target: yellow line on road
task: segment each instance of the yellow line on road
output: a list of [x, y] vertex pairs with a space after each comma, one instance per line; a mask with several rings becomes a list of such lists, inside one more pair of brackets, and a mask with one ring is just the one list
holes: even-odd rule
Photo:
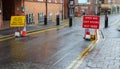
[[[95, 47], [95, 43], [96, 45], [100, 39], [100, 35], [98, 34], [98, 40], [96, 41], [92, 41], [92, 42], [88, 47], [84, 49], [80, 55], [73, 61], [71, 63], [66, 69], [78, 69], [81, 64], [84, 60], [89, 54], [93, 49]], [[98, 29], [97, 32], [98, 33]]]
[[2, 41], [8, 40], [16, 37], [14, 36], [9, 37], [0, 39], [0, 43]]
[[78, 69], [79, 67], [87, 56], [88, 56], [89, 53], [85, 53], [85, 55], [78, 61], [76, 67], [75, 65], [74, 69]]
[[73, 61], [71, 63], [66, 69], [70, 69], [77, 63], [80, 58], [81, 60], [81, 56], [91, 47], [89, 45], [88, 47], [84, 49], [80, 55]]
[[[81, 60], [80, 60], [76, 66], [75, 65], [74, 69], [78, 69], [79, 68], [81, 64], [84, 60], [94, 48], [99, 41], [100, 39], [100, 35], [98, 35], [98, 40], [96, 41], [91, 42], [93, 43], [89, 50], [86, 52], [84, 56], [82, 56]], [[98, 31], [97, 30], [97, 32], [98, 32]]]
[[62, 26], [59, 26], [52, 28], [47, 29], [34, 32], [28, 33], [28, 35], [31, 35], [40, 33], [52, 30], [60, 29], [66, 27], [64, 26], [68, 26], [68, 24], [66, 24]]
[[[69, 25], [67, 24], [62, 25], [64, 26], [59, 26], [52, 28], [47, 29], [34, 32], [28, 33], [27, 35], [37, 34], [40, 33], [52, 30], [64, 28], [65, 27]], [[15, 36], [12, 36], [8, 37], [2, 38], [1, 37], [0, 42], [3, 41], [4, 41], [15, 38]]]

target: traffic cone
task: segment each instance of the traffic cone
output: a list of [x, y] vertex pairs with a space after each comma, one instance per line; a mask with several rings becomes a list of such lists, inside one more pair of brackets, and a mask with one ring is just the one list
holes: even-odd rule
[[84, 39], [89, 40], [90, 40], [90, 33], [89, 29], [85, 29], [85, 32]]
[[27, 37], [26, 25], [21, 32], [21, 36], [25, 37], [26, 35]]

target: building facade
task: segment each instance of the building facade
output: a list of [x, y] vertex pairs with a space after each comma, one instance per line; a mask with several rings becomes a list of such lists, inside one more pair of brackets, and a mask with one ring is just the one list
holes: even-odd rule
[[77, 3], [75, 4], [76, 6], [75, 16], [82, 16], [85, 12], [85, 14], [94, 15], [99, 14], [97, 13], [105, 14], [103, 13], [107, 10], [109, 14], [111, 14], [120, 13], [120, 1], [118, 0], [86, 0], [89, 1], [83, 4], [79, 3], [78, 3], [78, 0], [76, 1]]
[[97, 3], [96, 1], [98, 0], [87, 0], [87, 2], [85, 3], [78, 3], [78, 0], [77, 0], [75, 5], [76, 7], [75, 6], [76, 11], [75, 12], [75, 16], [82, 16], [83, 14], [90, 15], [95, 15], [96, 13], [96, 11], [94, 11], [98, 8], [95, 6], [97, 6], [96, 2]]
[[111, 1], [112, 8], [111, 13], [115, 14], [113, 13], [120, 13], [120, 1], [118, 0], [111, 0]]
[[110, 13], [112, 14], [119, 13], [120, 13], [120, 1], [118, 0], [100, 0], [101, 2], [101, 10], [102, 12], [106, 10]]
[[[25, 15], [26, 17], [26, 23], [29, 24], [35, 24], [42, 23], [44, 20], [44, 15], [46, 15], [46, 10], [47, 12], [48, 23], [50, 21], [52, 22], [56, 20], [56, 15], [59, 15], [61, 19], [63, 15], [63, 0], [5, 0], [0, 0], [0, 30], [10, 28], [9, 25], [10, 27], [10, 20], [11, 16], [13, 16], [17, 15], [17, 16], [21, 15]], [[46, 6], [46, 1], [47, 1], [47, 9]]]

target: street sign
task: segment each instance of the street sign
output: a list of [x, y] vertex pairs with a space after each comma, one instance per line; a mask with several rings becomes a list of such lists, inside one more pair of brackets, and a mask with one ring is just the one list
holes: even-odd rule
[[86, 15], [84, 16], [83, 17], [83, 22], [82, 27], [85, 28], [98, 29], [99, 29], [100, 17], [98, 16]]
[[25, 16], [11, 16], [10, 27], [24, 27], [25, 25]]

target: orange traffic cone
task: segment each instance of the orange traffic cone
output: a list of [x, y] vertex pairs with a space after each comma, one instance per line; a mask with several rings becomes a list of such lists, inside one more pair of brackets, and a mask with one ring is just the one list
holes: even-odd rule
[[26, 35], [27, 37], [27, 33], [26, 28], [25, 26], [22, 32], [21, 30], [21, 36], [25, 37]]
[[89, 29], [85, 29], [85, 32], [84, 39], [90, 40], [90, 33]]

